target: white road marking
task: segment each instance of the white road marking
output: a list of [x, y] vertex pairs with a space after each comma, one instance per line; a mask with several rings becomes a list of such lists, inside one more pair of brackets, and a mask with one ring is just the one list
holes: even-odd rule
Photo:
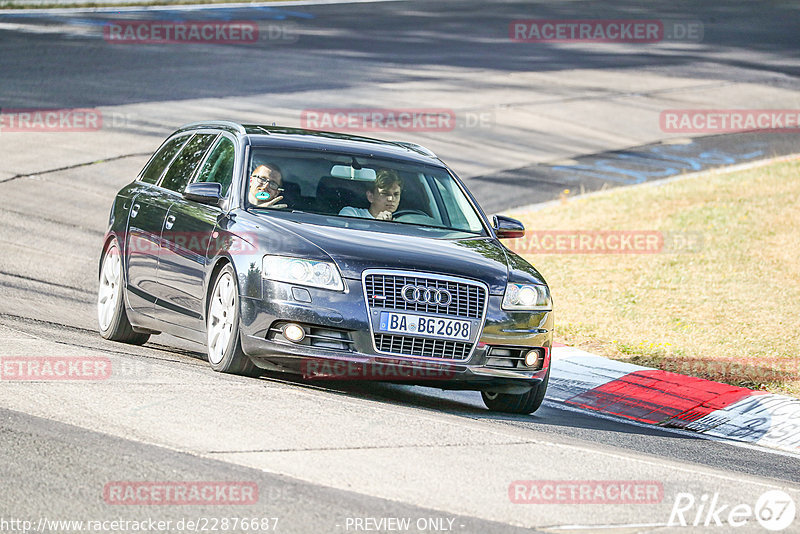
[[707, 434], [671, 427], [664, 427], [636, 421], [621, 417], [566, 405], [559, 401], [548, 400], [547, 397], [543, 404], [552, 408], [578, 413], [633, 426], [641, 428], [657, 429], [661, 431], [670, 433], [686, 437], [693, 437], [727, 444], [733, 446], [791, 458], [800, 459], [800, 453], [795, 453], [779, 449], [769, 448], [753, 443], [738, 441], [713, 435]]

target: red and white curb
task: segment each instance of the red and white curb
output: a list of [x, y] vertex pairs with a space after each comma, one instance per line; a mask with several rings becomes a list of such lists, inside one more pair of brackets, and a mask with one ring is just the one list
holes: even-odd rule
[[761, 392], [707, 380], [616, 361], [572, 347], [555, 344], [552, 350], [551, 370], [547, 398], [570, 406], [624, 418], [647, 424], [691, 430], [710, 436], [750, 443], [800, 454], [800, 400], [791, 397]]

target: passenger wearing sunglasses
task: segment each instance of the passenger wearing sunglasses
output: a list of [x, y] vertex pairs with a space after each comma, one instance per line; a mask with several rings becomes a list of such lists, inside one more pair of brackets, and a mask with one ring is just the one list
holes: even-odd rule
[[285, 190], [282, 187], [282, 175], [280, 170], [276, 165], [270, 164], [263, 164], [255, 168], [251, 174], [248, 196], [248, 200], [251, 205], [262, 208], [266, 207], [279, 208], [286, 208], [288, 204], [281, 204], [280, 202], [284, 197], [280, 194]]

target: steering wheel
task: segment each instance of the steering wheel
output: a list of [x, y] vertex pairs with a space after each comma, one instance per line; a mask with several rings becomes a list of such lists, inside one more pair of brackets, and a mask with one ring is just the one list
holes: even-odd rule
[[415, 209], [405, 209], [394, 212], [392, 218], [394, 219], [406, 215], [413, 215], [411, 214], [421, 215], [427, 218], [431, 218], [431, 216], [421, 210]]

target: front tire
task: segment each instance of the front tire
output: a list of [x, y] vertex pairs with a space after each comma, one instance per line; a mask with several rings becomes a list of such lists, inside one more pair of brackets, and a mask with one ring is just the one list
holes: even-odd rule
[[518, 414], [522, 414], [526, 415], [535, 412], [541, 405], [543, 401], [549, 380], [550, 369], [546, 374], [544, 380], [532, 388], [529, 392], [522, 394], [505, 394], [486, 391], [481, 392], [482, 397], [485, 404], [489, 410], [506, 413]]
[[142, 345], [149, 340], [150, 334], [134, 332], [125, 309], [123, 290], [122, 262], [119, 247], [115, 238], [106, 249], [101, 266], [97, 305], [98, 322], [101, 335], [106, 339], [136, 345]]
[[259, 370], [242, 350], [241, 345], [239, 323], [239, 303], [238, 286], [233, 268], [229, 264], [222, 268], [214, 281], [208, 304], [206, 321], [208, 360], [213, 370], [220, 372], [249, 376], [257, 376]]

